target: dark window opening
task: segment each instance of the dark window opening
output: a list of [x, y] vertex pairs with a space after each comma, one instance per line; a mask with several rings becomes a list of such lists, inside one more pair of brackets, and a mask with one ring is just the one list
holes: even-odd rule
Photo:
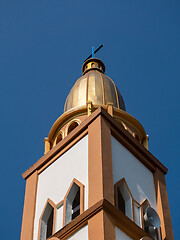
[[72, 220], [75, 219], [79, 214], [80, 216], [80, 187], [79, 190], [78, 190], [74, 199], [72, 203]]
[[136, 133], [135, 135], [135, 137], [140, 143], [140, 138], [139, 137]]
[[69, 127], [68, 132], [68, 134], [75, 129], [78, 125], [78, 123], [77, 122], [73, 122]]
[[57, 145], [62, 139], [62, 134], [59, 134], [57, 138], [56, 143]]
[[50, 237], [52, 235], [53, 229], [53, 219], [54, 213], [53, 208], [47, 222], [47, 226], [46, 239]]
[[118, 196], [118, 207], [125, 215], [125, 202], [123, 197], [119, 189], [119, 187], [117, 188]]

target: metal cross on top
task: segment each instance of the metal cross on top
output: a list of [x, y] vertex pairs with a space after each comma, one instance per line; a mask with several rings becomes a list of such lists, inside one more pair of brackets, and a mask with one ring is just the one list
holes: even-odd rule
[[94, 49], [96, 48], [92, 47], [92, 53], [88, 56], [89, 57], [84, 60], [85, 61], [90, 58], [94, 58], [95, 54], [96, 53], [105, 45], [101, 44], [96, 50]]

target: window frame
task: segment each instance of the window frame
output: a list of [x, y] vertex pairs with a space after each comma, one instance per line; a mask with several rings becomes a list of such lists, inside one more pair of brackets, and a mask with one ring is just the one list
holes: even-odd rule
[[[67, 199], [71, 189], [72, 189], [74, 183], [75, 184], [80, 188], [80, 213], [81, 215], [84, 211], [84, 192], [85, 186], [80, 182], [76, 179], [74, 178], [64, 198], [64, 202], [63, 215], [63, 226], [67, 225], [69, 222], [67, 224], [66, 221], [66, 211]], [[71, 222], [72, 221], [74, 220], [69, 221]]]
[[[55, 227], [56, 211], [56, 206], [53, 201], [48, 198], [41, 214], [39, 221], [38, 236], [38, 240], [41, 240], [41, 228], [43, 219], [42, 219], [45, 212], [48, 204], [52, 207], [53, 211], [53, 222], [52, 231], [52, 235], [53, 235], [55, 231]], [[48, 239], [46, 238], [44, 239], [42, 240], [44, 240]], [[46, 233], [47, 235], [47, 230]]]
[[121, 184], [125, 184], [127, 190], [131, 199], [131, 218], [127, 215], [126, 214], [126, 202], [124, 199], [125, 203], [125, 213], [123, 213], [124, 215], [133, 221], [134, 221], [134, 205], [133, 200], [134, 200], [130, 190], [126, 181], [125, 178], [123, 178], [117, 182], [114, 186], [114, 194], [115, 204], [116, 208], [120, 210], [122, 212], [119, 208], [118, 203], [118, 194], [119, 186], [120, 188]]
[[[65, 132], [65, 136], [67, 136], [69, 134], [77, 127], [81, 124], [81, 120], [79, 119], [74, 119], [72, 120], [67, 124]], [[77, 126], [70, 132], [69, 131], [70, 126], [74, 123], [77, 123], [79, 125]]]

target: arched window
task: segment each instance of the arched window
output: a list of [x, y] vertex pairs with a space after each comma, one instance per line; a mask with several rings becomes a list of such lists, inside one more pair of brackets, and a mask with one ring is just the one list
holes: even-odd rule
[[72, 122], [68, 129], [67, 134], [68, 134], [76, 128], [79, 124], [77, 122], [73, 122], [73, 124]]
[[40, 235], [39, 239], [41, 240], [45, 240], [50, 237], [53, 233], [54, 229], [54, 214], [55, 216], [54, 207], [52, 201], [48, 200], [46, 204], [45, 208], [41, 216], [40, 221]]
[[64, 212], [65, 210], [64, 217], [65, 217], [64, 221], [64, 225], [68, 224], [70, 222], [74, 219], [84, 211], [84, 185], [75, 179], [74, 179], [65, 197], [64, 202]]
[[132, 220], [133, 220], [133, 214], [132, 199], [133, 199], [130, 191], [126, 182], [124, 178], [115, 184], [115, 204], [117, 208], [121, 210], [124, 214]]

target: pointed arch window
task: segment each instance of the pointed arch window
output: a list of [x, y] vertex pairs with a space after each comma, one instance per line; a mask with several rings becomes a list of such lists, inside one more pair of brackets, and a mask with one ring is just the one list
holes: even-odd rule
[[66, 195], [64, 199], [64, 225], [66, 225], [74, 219], [84, 211], [84, 185], [79, 182], [78, 180], [74, 179], [68, 190]]
[[55, 205], [52, 201], [48, 199], [47, 203], [46, 204], [44, 209], [40, 218], [40, 230], [39, 239], [41, 240], [45, 240], [51, 236], [53, 234], [54, 230], [54, 226], [55, 212]]
[[132, 195], [126, 182], [124, 178], [122, 179], [116, 183], [114, 187], [115, 187], [115, 203], [116, 207], [120, 210], [128, 217], [132, 220], [133, 220], [133, 205], [132, 201], [133, 201]]

